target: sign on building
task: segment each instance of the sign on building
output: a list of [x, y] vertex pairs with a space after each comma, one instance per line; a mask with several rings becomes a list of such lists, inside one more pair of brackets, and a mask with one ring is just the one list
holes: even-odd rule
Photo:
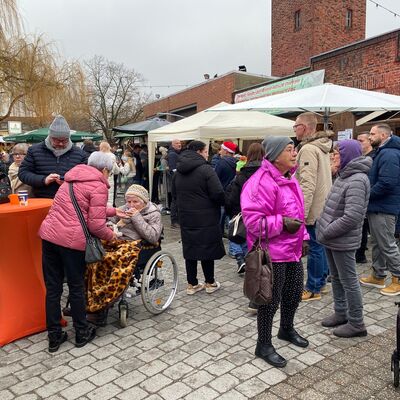
[[8, 131], [9, 135], [22, 133], [22, 123], [18, 121], [8, 121]]
[[264, 97], [280, 93], [282, 93], [310, 87], [320, 85], [324, 83], [324, 78], [325, 70], [318, 70], [310, 73], [286, 79], [273, 83], [268, 83], [263, 86], [248, 90], [244, 92], [236, 94], [233, 102], [238, 103], [253, 99]]

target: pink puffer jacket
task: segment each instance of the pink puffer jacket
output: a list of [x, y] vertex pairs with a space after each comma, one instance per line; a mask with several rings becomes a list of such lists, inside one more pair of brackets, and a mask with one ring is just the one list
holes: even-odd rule
[[[309, 239], [304, 223], [300, 228], [296, 234], [290, 234], [283, 230], [283, 217], [287, 217], [296, 218], [304, 221], [304, 201], [302, 192], [296, 179], [293, 175], [296, 168], [291, 171], [292, 177], [288, 179], [282, 176], [281, 172], [269, 161], [264, 160], [259, 168], [248, 180], [243, 187], [241, 194], [241, 205], [242, 213], [247, 232], [247, 242], [250, 250], [254, 243], [259, 236], [260, 220], [264, 217], [267, 223], [269, 244], [267, 245], [272, 262], [290, 262], [299, 261], [301, 258], [303, 240]], [[264, 240], [266, 231], [265, 224], [261, 234]]]
[[81, 164], [79, 164], [66, 173], [65, 177], [65, 181], [58, 190], [51, 208], [48, 214], [42, 224], [39, 231], [39, 236], [43, 239], [58, 245], [69, 248], [79, 250], [84, 250], [86, 245], [86, 240], [79, 220], [69, 194], [69, 182], [73, 183], [75, 197], [81, 209], [89, 230], [92, 235], [105, 240], [111, 240], [113, 237], [113, 231], [106, 226], [106, 217], [114, 216], [116, 212], [114, 208], [106, 208], [109, 184], [107, 180], [100, 171], [93, 167]]

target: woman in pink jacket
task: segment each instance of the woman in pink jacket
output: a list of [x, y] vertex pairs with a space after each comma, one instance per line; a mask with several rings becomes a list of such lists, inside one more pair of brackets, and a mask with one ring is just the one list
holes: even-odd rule
[[268, 234], [267, 247], [271, 258], [273, 271], [273, 298], [270, 304], [259, 306], [257, 319], [258, 329], [258, 339], [255, 354], [270, 364], [276, 367], [284, 367], [287, 361], [276, 352], [272, 344], [272, 329], [273, 317], [281, 304], [281, 317], [278, 338], [284, 340], [301, 347], [308, 347], [308, 341], [297, 333], [293, 326], [295, 313], [300, 302], [303, 288], [303, 269], [301, 257], [305, 254], [308, 235], [304, 225], [304, 204], [303, 195], [294, 174], [296, 167], [296, 151], [292, 140], [287, 137], [276, 137], [272, 136], [264, 138], [263, 145], [265, 149], [265, 158], [260, 167], [244, 185], [241, 195], [241, 203], [242, 213], [247, 232], [248, 247], [250, 250], [259, 236], [260, 220], [263, 225], [263, 241]]
[[115, 239], [115, 233], [106, 226], [106, 217], [118, 215], [127, 218], [126, 214], [114, 208], [107, 208], [108, 188], [108, 176], [113, 167], [113, 161], [107, 153], [95, 152], [90, 155], [87, 165], [79, 164], [65, 174], [65, 183], [61, 185], [55, 197], [54, 202], [47, 216], [40, 227], [39, 234], [42, 239], [42, 264], [46, 290], [46, 320], [49, 342], [49, 351], [54, 352], [58, 350], [61, 344], [67, 340], [67, 333], [62, 331], [60, 323], [61, 317], [61, 309], [60, 302], [63, 289], [64, 274], [66, 275], [69, 291], [69, 297], [73, 322], [76, 334], [76, 347], [82, 347], [95, 337], [95, 329], [89, 325], [86, 319], [84, 284], [84, 275], [86, 266], [85, 253], [86, 240], [79, 220], [69, 194], [69, 183], [73, 183], [74, 194], [81, 209], [89, 230], [92, 235], [105, 240]]

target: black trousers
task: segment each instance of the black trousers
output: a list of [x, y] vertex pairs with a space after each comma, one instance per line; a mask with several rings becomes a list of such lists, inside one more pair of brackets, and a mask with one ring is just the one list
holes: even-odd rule
[[[197, 272], [197, 260], [185, 260], [187, 276], [188, 283], [194, 286], [198, 285]], [[214, 283], [214, 260], [201, 260], [201, 264], [205, 279], [205, 283]]]
[[66, 275], [69, 292], [69, 298], [73, 322], [76, 332], [82, 332], [86, 331], [88, 324], [86, 318], [86, 310], [84, 286], [84, 275], [86, 267], [85, 257], [85, 253], [82, 251], [66, 248], [44, 240], [42, 242], [42, 265], [46, 289], [46, 324], [49, 335], [61, 333], [61, 327], [60, 323], [61, 317], [61, 307], [60, 303], [63, 290], [64, 273]]
[[365, 257], [365, 253], [367, 248], [368, 240], [369, 227], [368, 218], [365, 218], [364, 221], [362, 229], [362, 237], [360, 247], [356, 252], [356, 259]]
[[303, 289], [303, 266], [301, 262], [272, 263], [273, 273], [273, 292], [272, 303], [265, 305], [259, 305], [257, 316], [258, 336], [258, 341], [263, 344], [271, 344], [272, 336], [272, 327], [274, 315], [281, 305], [281, 313], [280, 326], [285, 329], [289, 329], [293, 327], [294, 317], [297, 309], [300, 302]]

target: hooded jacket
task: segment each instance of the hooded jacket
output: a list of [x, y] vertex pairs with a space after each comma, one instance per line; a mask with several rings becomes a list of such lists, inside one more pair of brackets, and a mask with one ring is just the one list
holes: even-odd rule
[[400, 138], [396, 136], [392, 136], [384, 145], [376, 149], [376, 152], [372, 155], [373, 159], [373, 163], [369, 173], [369, 177], [371, 185], [371, 191], [370, 200], [368, 208], [368, 213], [382, 213], [396, 215], [400, 214]]
[[316, 134], [302, 141], [299, 147], [297, 159], [298, 167], [296, 175], [304, 195], [305, 215], [306, 225], [313, 225], [316, 221], [322, 211], [327, 196], [332, 185], [332, 182], [329, 153], [332, 148], [332, 140], [330, 139], [333, 134], [331, 131], [318, 131]]
[[93, 167], [81, 164], [71, 169], [65, 176], [65, 181], [60, 187], [55, 197], [54, 202], [48, 214], [42, 224], [39, 231], [39, 235], [42, 239], [61, 246], [77, 250], [84, 250], [86, 246], [86, 239], [81, 225], [70, 197], [69, 190], [69, 182], [73, 183], [74, 194], [81, 209], [89, 231], [92, 235], [104, 240], [111, 240], [113, 237], [113, 231], [106, 226], [106, 217], [110, 217], [115, 216], [116, 212], [114, 208], [106, 208], [109, 184], [107, 180], [100, 171]]
[[186, 150], [180, 154], [177, 166], [177, 171], [173, 177], [172, 194], [177, 200], [178, 215], [180, 224], [184, 258], [192, 260], [214, 260], [222, 258], [225, 254], [222, 238], [222, 234], [220, 226], [220, 208], [224, 203], [224, 192], [220, 182], [215, 172], [211, 166], [201, 155], [194, 151]]
[[232, 156], [223, 156], [218, 162], [215, 167], [215, 171], [221, 183], [224, 190], [229, 185], [236, 175], [236, 164], [237, 160]]
[[368, 176], [372, 163], [371, 157], [360, 156], [347, 163], [344, 168], [340, 170], [337, 178], [328, 196], [325, 206], [316, 226], [316, 233], [317, 241], [330, 249], [339, 251], [356, 250], [360, 247], [362, 232], [362, 228], [370, 194], [370, 186]]
[[[296, 262], [301, 259], [302, 251], [302, 242], [309, 239], [304, 223], [294, 235], [283, 230], [283, 217], [297, 218], [304, 221], [304, 199], [299, 185], [294, 175], [287, 178], [271, 163], [267, 160], [263, 160], [260, 168], [244, 184], [241, 195], [242, 216], [246, 227], [248, 248], [251, 249], [259, 236], [260, 226], [260, 221], [265, 218], [268, 229], [264, 227], [261, 231], [262, 243], [265, 243], [266, 233], [268, 237], [268, 249], [272, 262]], [[295, 173], [295, 167], [290, 173]]]

